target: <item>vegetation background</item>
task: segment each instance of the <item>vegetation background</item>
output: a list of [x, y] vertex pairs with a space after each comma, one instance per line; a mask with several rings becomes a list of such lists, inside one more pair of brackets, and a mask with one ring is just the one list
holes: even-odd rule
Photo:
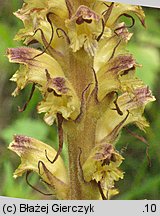
[[[134, 55], [139, 63], [144, 66], [138, 69], [137, 73], [147, 85], [149, 85], [156, 97], [156, 101], [152, 104], [148, 105], [145, 114], [150, 123], [150, 128], [147, 129], [146, 134], [140, 131], [134, 126], [129, 127], [133, 132], [146, 138], [149, 144], [149, 155], [151, 162], [151, 167], [149, 167], [149, 163], [147, 159], [146, 148], [146, 144], [142, 142], [123, 129], [122, 135], [117, 144], [118, 151], [121, 151], [125, 159], [121, 167], [125, 173], [125, 178], [116, 184], [121, 193], [113, 199], [160, 199], [160, 112], [160, 63], [160, 17], [159, 15], [160, 9], [144, 8], [146, 16], [146, 30], [141, 26], [140, 22], [136, 19], [136, 25], [130, 31], [134, 33], [128, 48]], [[14, 153], [10, 152], [7, 148], [12, 139], [14, 134], [24, 134], [41, 140], [57, 148], [56, 126], [50, 127], [43, 122], [43, 116], [36, 113], [36, 105], [39, 100], [40, 96], [37, 91], [24, 113], [18, 112], [18, 106], [23, 106], [28, 96], [31, 85], [24, 90], [19, 97], [13, 98], [11, 94], [15, 87], [15, 83], [8, 81], [18, 67], [18, 65], [9, 63], [5, 55], [7, 48], [21, 46], [22, 44], [13, 40], [14, 36], [18, 30], [23, 27], [22, 22], [17, 19], [12, 13], [22, 6], [22, 0], [0, 0], [0, 195], [4, 196], [34, 199], [50, 199], [50, 197], [46, 197], [35, 191], [26, 184], [25, 177], [20, 178], [16, 180], [12, 177], [14, 171], [20, 162], [19, 158]], [[32, 174], [30, 182], [43, 190], [46, 190], [41, 185], [37, 176]], [[66, 159], [65, 148], [62, 155]]]

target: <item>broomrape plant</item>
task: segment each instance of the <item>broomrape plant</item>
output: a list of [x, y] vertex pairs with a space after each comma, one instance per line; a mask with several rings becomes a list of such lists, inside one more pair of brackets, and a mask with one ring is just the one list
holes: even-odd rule
[[[141, 7], [124, 4], [108, 2], [101, 0], [25, 0], [22, 8], [15, 13], [18, 18], [22, 20], [24, 24], [24, 28], [19, 31], [14, 39], [19, 40], [23, 40], [26, 46], [18, 48], [9, 48], [7, 54], [10, 62], [20, 64], [20, 68], [10, 79], [18, 84], [12, 96], [17, 96], [21, 90], [31, 83], [33, 84], [32, 91], [29, 99], [21, 110], [24, 111], [36, 88], [41, 92], [42, 98], [37, 107], [38, 113], [44, 113], [44, 121], [49, 125], [56, 123], [58, 128], [59, 148], [57, 152], [50, 146], [38, 140], [22, 135], [15, 135], [12, 143], [10, 144], [9, 149], [17, 153], [21, 159], [21, 163], [14, 173], [14, 178], [18, 177], [27, 172], [27, 176], [32, 171], [36, 172], [47, 186], [51, 194], [55, 194], [58, 199], [108, 199], [119, 192], [114, 186], [115, 182], [123, 178], [124, 173], [119, 168], [124, 159], [116, 149], [115, 145], [119, 137], [119, 134], [122, 128], [129, 124], [134, 124], [143, 130], [149, 125], [143, 115], [144, 109], [147, 104], [155, 99], [149, 89], [135, 74], [136, 67], [139, 66], [132, 55], [126, 49], [127, 44], [133, 34], [127, 30], [134, 25], [135, 21], [131, 14], [135, 14], [139, 19], [143, 26], [145, 25], [144, 20], [145, 16]], [[67, 168], [60, 155], [63, 148], [64, 140], [68, 150], [69, 164]], [[120, 22], [120, 16], [125, 16], [131, 21], [131, 25], [127, 26], [124, 22]], [[37, 42], [44, 48], [40, 50], [31, 47], [32, 44]]]

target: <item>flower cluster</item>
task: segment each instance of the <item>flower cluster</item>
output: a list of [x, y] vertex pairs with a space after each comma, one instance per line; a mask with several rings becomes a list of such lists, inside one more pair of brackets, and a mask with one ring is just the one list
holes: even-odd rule
[[[133, 123], [143, 130], [149, 125], [143, 115], [144, 109], [147, 103], [155, 100], [148, 87], [135, 74], [136, 67], [139, 66], [132, 55], [126, 49], [127, 44], [132, 36], [128, 29], [134, 25], [134, 19], [131, 14], [136, 14], [143, 26], [145, 16], [141, 7], [124, 4], [107, 2], [103, 0], [42, 0], [25, 0], [23, 7], [14, 14], [24, 22], [24, 28], [17, 33], [15, 39], [24, 41], [25, 47], [15, 48], [9, 48], [7, 54], [10, 61], [11, 62], [20, 64], [20, 68], [10, 79], [18, 84], [12, 95], [17, 96], [21, 90], [31, 83], [41, 92], [42, 98], [37, 107], [38, 113], [44, 113], [44, 120], [49, 126], [57, 122], [59, 138], [59, 152], [56, 154], [55, 150], [43, 143], [35, 139], [23, 136], [15, 136], [14, 141], [11, 143], [9, 148], [17, 153], [21, 158], [21, 164], [15, 172], [15, 178], [28, 170], [37, 172], [60, 199], [97, 199], [110, 197], [118, 192], [114, 187], [114, 183], [123, 177], [123, 172], [118, 168], [124, 159], [116, 149], [115, 145], [121, 129], [128, 124]], [[69, 164], [68, 171], [65, 167], [59, 155], [65, 138], [68, 146]], [[120, 21], [122, 16], [126, 16], [131, 22], [130, 27]], [[41, 50], [36, 49], [31, 46], [35, 43], [39, 43]], [[49, 160], [56, 158], [56, 160]]]

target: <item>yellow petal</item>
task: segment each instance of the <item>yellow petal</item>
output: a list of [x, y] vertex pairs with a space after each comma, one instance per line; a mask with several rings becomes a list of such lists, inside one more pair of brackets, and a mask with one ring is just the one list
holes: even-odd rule
[[72, 86], [65, 76], [58, 62], [53, 58], [47, 54], [40, 55], [35, 58], [35, 56], [41, 53], [41, 52], [32, 48], [27, 48], [23, 47], [19, 48], [8, 49], [8, 55], [10, 62], [13, 62], [22, 64], [20, 68], [16, 73], [10, 80], [17, 82], [17, 87], [13, 94], [15, 96], [29, 83], [31, 82], [36, 84], [41, 92], [43, 97], [43, 101], [39, 105], [38, 110], [40, 113], [46, 111], [45, 120], [49, 125], [53, 124], [55, 118], [57, 113], [61, 113], [64, 118], [66, 119], [70, 118], [74, 119], [78, 116], [80, 108], [80, 102]]
[[119, 180], [123, 178], [123, 173], [119, 168], [119, 167], [122, 162], [123, 158], [121, 155], [116, 152], [111, 144], [104, 144], [102, 145], [97, 145], [91, 152], [88, 158], [85, 162], [83, 166], [83, 172], [85, 180], [88, 182], [94, 180], [98, 183], [99, 181], [103, 190], [109, 191], [109, 190], [114, 188], [114, 182]]
[[141, 7], [139, 6], [130, 5], [126, 4], [116, 3], [115, 2], [113, 10], [110, 17], [107, 22], [106, 25], [111, 26], [115, 23], [120, 16], [125, 13], [131, 13], [136, 14], [142, 23], [143, 25], [144, 23], [145, 15]]
[[62, 181], [66, 183], [67, 183], [67, 179], [66, 170], [63, 161], [60, 156], [58, 158], [54, 164], [54, 165], [51, 164], [46, 157], [45, 152], [46, 150], [47, 152], [48, 158], [53, 159], [55, 158], [56, 152], [52, 147], [40, 141], [33, 138], [21, 135], [15, 135], [14, 138], [13, 142], [10, 144], [9, 149], [13, 151], [20, 157], [21, 157], [21, 163], [17, 170], [15, 171], [14, 176], [15, 178], [22, 175], [22, 174], [28, 170], [36, 171], [39, 175], [38, 163], [39, 161], [43, 161], [49, 171], [55, 176]]
[[53, 160], [56, 154], [56, 151], [50, 146], [40, 141], [30, 137], [19, 135], [15, 135], [14, 138], [13, 142], [10, 144], [8, 148], [16, 153], [21, 159], [21, 163], [14, 173], [14, 177], [16, 178], [20, 176], [26, 172], [27, 171], [33, 171], [35, 172], [43, 178], [44, 182], [45, 182], [58, 190], [59, 190], [60, 186], [60, 183], [66, 185], [68, 184], [68, 178], [65, 166], [64, 165], [62, 158], [61, 159], [60, 155], [53, 165], [47, 158], [45, 152], [47, 152], [47, 155], [50, 160]]
[[[71, 43], [70, 47], [74, 50], [72, 51], [75, 52], [84, 47], [85, 50], [89, 55], [94, 56], [96, 50], [98, 45], [97, 39], [100, 34], [101, 34], [102, 30], [102, 21], [101, 16], [97, 14], [87, 6], [81, 5], [77, 10], [75, 14], [69, 19], [65, 21], [66, 26], [68, 30], [68, 35], [70, 39]], [[111, 31], [110, 33], [109, 29], [106, 29], [104, 35], [110, 36]]]
[[33, 24], [35, 24], [32, 26], [35, 26], [36, 22], [39, 18], [44, 19], [45, 19], [47, 14], [50, 13], [52, 13], [56, 15], [62, 19], [64, 19], [68, 17], [68, 11], [66, 5], [65, 0], [54, 1], [50, 0], [45, 0], [41, 1], [37, 0], [25, 0], [25, 2], [22, 7], [22, 8], [15, 12], [15, 15], [23, 21], [27, 31], [27, 29], [29, 22], [29, 21]]
[[37, 107], [39, 113], [46, 113], [44, 117], [45, 122], [49, 125], [51, 125], [54, 123], [56, 116], [57, 113], [61, 113], [63, 117], [63, 118], [68, 119], [70, 119], [68, 118], [75, 120], [78, 115], [80, 111], [80, 105], [79, 101], [75, 95], [72, 94], [74, 93], [70, 91], [65, 95], [60, 96], [56, 96], [52, 93], [49, 93], [45, 95], [45, 99], [38, 105], [38, 109]]
[[[19, 48], [12, 48], [8, 49], [7, 54], [10, 62], [17, 63], [19, 63], [23, 65], [10, 80], [17, 82], [17, 88], [20, 90], [24, 88], [26, 84], [30, 83], [28, 82], [33, 82], [38, 84], [42, 86], [46, 85], [46, 80], [47, 82], [46, 75], [46, 70], [49, 72], [51, 77], [61, 76], [64, 77], [64, 75], [60, 65], [59, 64], [56, 60], [47, 54], [43, 53], [45, 54], [39, 56], [38, 55], [42, 52], [32, 48], [23, 47]], [[36, 56], [38, 57], [34, 58]]]
[[136, 124], [139, 128], [143, 130], [149, 125], [143, 116], [144, 109], [146, 104], [150, 102], [155, 100], [155, 99], [152, 95], [150, 90], [146, 86], [142, 86], [140, 87], [135, 89], [132, 93], [128, 92], [127, 92], [118, 97], [117, 103], [119, 108], [123, 114], [124, 115], [119, 115], [117, 111], [118, 110], [112, 110], [115, 109], [115, 105], [113, 103], [110, 107], [104, 114], [98, 122], [97, 127], [96, 138], [97, 142], [112, 142], [112, 143], [116, 142], [117, 137], [122, 127], [126, 126], [128, 124], [132, 123]]
[[99, 70], [107, 65], [108, 61], [110, 61], [111, 58], [115, 57], [120, 54], [124, 54], [126, 53], [125, 48], [126, 44], [130, 39], [132, 35], [132, 34], [128, 32], [128, 30], [124, 27], [124, 23], [120, 24], [119, 27], [123, 27], [123, 29], [118, 31], [117, 30], [117, 35], [115, 34], [111, 37], [108, 39], [101, 40], [99, 41], [99, 45], [97, 49], [96, 53], [94, 57], [94, 68], [97, 73], [98, 73]]
[[[144, 13], [141, 7], [139, 6], [132, 5], [120, 3], [114, 3], [113, 7], [111, 11], [111, 13], [107, 19], [106, 26], [111, 27], [113, 27], [116, 23], [120, 16], [124, 14], [131, 14], [132, 16], [132, 13], [136, 15], [140, 20], [143, 25], [144, 25], [145, 14]], [[103, 12], [106, 12], [111, 4], [111, 2], [109, 2], [101, 0], [97, 0], [96, 7], [95, 5], [95, 10], [99, 13], [103, 13], [105, 17], [105, 13]], [[101, 3], [104, 2], [105, 2], [105, 4]]]
[[133, 55], [127, 54], [122, 54], [113, 58], [97, 72], [97, 77], [99, 84], [99, 89], [98, 96], [100, 101], [109, 93], [113, 91], [117, 91], [122, 88], [121, 87], [120, 77], [123, 76], [124, 73], [135, 66], [135, 61], [132, 56]]

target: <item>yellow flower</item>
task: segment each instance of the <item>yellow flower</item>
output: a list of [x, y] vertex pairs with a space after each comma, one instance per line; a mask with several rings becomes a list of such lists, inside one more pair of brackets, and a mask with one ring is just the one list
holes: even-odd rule
[[51, 125], [54, 121], [58, 112], [62, 114], [65, 119], [71, 118], [75, 119], [79, 112], [80, 106], [80, 102], [71, 84], [65, 76], [61, 67], [59, 63], [53, 58], [50, 55], [46, 54], [41, 55], [35, 58], [33, 57], [41, 53], [37, 50], [32, 48], [21, 47], [23, 48], [16, 48], [8, 49], [8, 55], [10, 62], [13, 62], [22, 64], [20, 68], [16, 73], [10, 80], [17, 82], [17, 87], [13, 94], [15, 97], [28, 83], [35, 83], [41, 92], [43, 96], [43, 100], [38, 107], [38, 113], [45, 112], [46, 114], [44, 118], [47, 124]]
[[[84, 47], [84, 49], [89, 55], [94, 56], [95, 52], [97, 48], [98, 44], [97, 38], [101, 33], [102, 29], [101, 20], [102, 19], [101, 15], [97, 14], [92, 10], [86, 6], [82, 5], [77, 9], [77, 10], [75, 14], [69, 19], [65, 22], [68, 31], [68, 35], [71, 41], [70, 47], [74, 50], [72, 51], [75, 52]], [[106, 28], [105, 36], [111, 36], [111, 32], [109, 28], [107, 30]]]
[[63, 160], [59, 157], [53, 166], [45, 156], [45, 152], [47, 152], [49, 158], [53, 159], [56, 155], [56, 151], [48, 145], [33, 138], [25, 136], [19, 135], [15, 135], [14, 138], [13, 142], [10, 144], [9, 149], [15, 152], [21, 159], [21, 163], [14, 173], [14, 177], [16, 178], [20, 176], [27, 171], [33, 171], [40, 175], [43, 180], [49, 187], [53, 194], [57, 193], [56, 194], [59, 199], [66, 199], [68, 194], [69, 189], [68, 186], [68, 179], [65, 166], [64, 165]]
[[25, 0], [25, 2], [22, 7], [22, 9], [20, 9], [16, 12], [14, 13], [17, 17], [23, 21], [24, 25], [25, 28], [21, 29], [18, 33], [15, 38], [17, 40], [25, 40], [25, 44], [27, 44], [34, 39], [35, 39], [42, 42], [41, 35], [40, 33], [34, 35], [34, 33], [38, 28], [43, 29], [41, 30], [45, 32], [45, 37], [49, 40], [51, 34], [51, 30], [50, 25], [47, 19], [47, 14], [51, 13], [52, 15], [52, 19], [56, 20], [57, 24], [62, 23], [60, 19], [65, 19], [68, 17], [68, 13], [67, 8], [65, 2], [65, 0], [54, 1], [50, 0], [45, 0], [41, 1], [37, 0], [36, 1], [32, 0]]
[[103, 190], [108, 192], [111, 193], [114, 188], [114, 181], [118, 181], [118, 180], [123, 178], [123, 173], [122, 171], [118, 169], [124, 158], [117, 152], [115, 150], [111, 144], [100, 144], [102, 145], [97, 145], [92, 151], [89, 157], [86, 161], [84, 165], [83, 164], [84, 177], [87, 182], [89, 182], [94, 179], [98, 184], [99, 181]]

